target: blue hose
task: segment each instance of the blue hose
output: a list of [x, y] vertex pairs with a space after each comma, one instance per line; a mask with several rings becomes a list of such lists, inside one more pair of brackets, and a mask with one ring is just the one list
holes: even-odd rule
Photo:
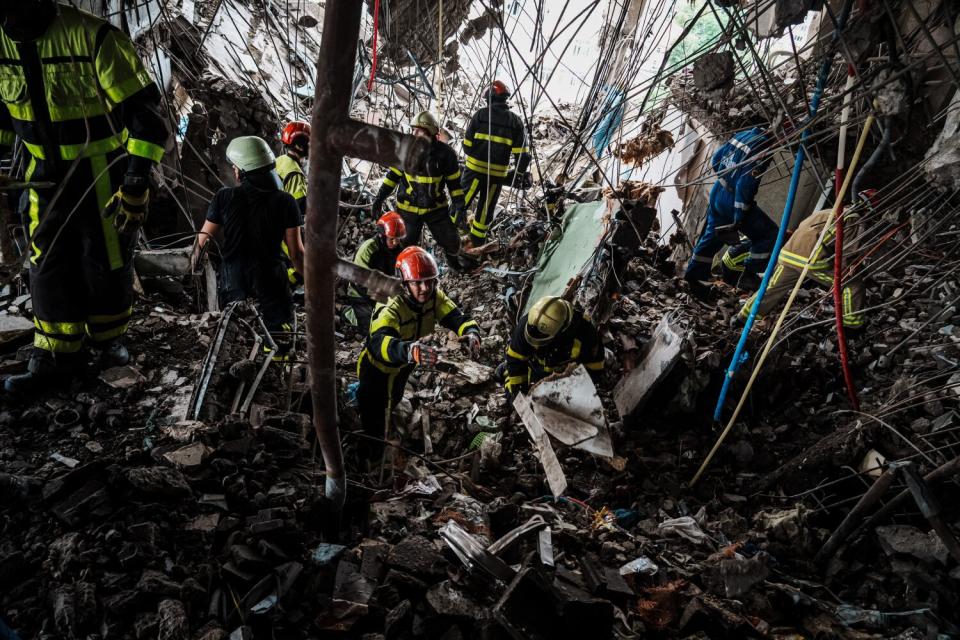
[[[801, 133], [800, 145], [797, 151], [789, 188], [775, 244], [773, 248], [762, 280], [730, 363], [726, 371], [722, 387], [714, 413], [714, 421], [721, 422], [721, 414], [731, 382], [741, 362], [748, 337], [754, 323], [759, 306], [766, 291], [784, 241], [788, 227], [805, 156], [805, 145], [810, 131], [805, 127]], [[818, 74], [816, 86], [809, 107], [809, 123], [816, 115], [831, 66], [833, 54], [832, 47], [830, 52], [826, 54]], [[835, 24], [835, 29], [831, 43], [836, 43], [846, 23], [852, 8], [853, 0], [846, 0], [838, 20]]]

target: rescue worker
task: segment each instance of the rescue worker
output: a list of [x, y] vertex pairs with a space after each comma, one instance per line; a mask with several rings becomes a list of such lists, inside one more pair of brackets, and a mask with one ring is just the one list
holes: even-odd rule
[[[379, 271], [387, 275], [394, 275], [397, 257], [403, 249], [406, 236], [406, 227], [402, 218], [396, 211], [390, 211], [381, 216], [377, 222], [377, 234], [366, 240], [358, 247], [354, 259], [354, 263], [367, 269]], [[349, 306], [344, 315], [348, 322], [362, 331], [364, 335], [368, 334], [371, 317], [375, 304], [361, 285], [350, 284], [347, 289]]]
[[[486, 95], [487, 104], [475, 113], [467, 128], [463, 142], [466, 166], [462, 181], [465, 194], [465, 208], [469, 207], [474, 198], [479, 198], [476, 214], [471, 222], [467, 242], [471, 247], [482, 244], [493, 221], [496, 207], [503, 185], [508, 184], [520, 189], [529, 189], [533, 184], [528, 168], [531, 159], [527, 145], [525, 131], [521, 118], [509, 109], [507, 101], [511, 94], [505, 84], [499, 80], [495, 80], [488, 89]], [[511, 156], [515, 158], [514, 169], [510, 169]]]
[[[307, 189], [303, 166], [309, 156], [310, 125], [302, 121], [290, 121], [283, 129], [281, 133], [281, 140], [285, 152], [276, 158], [276, 170], [285, 191], [295, 198], [298, 206], [301, 226], [305, 223]], [[294, 267], [290, 260], [289, 250], [285, 242], [282, 242], [282, 249], [286, 258], [286, 268], [288, 280], [293, 287], [303, 284], [303, 278]]]
[[277, 334], [274, 339], [279, 348], [277, 355], [283, 355], [289, 348], [289, 339], [286, 334], [292, 330], [294, 312], [291, 292], [286, 280], [284, 256], [280, 246], [282, 240], [286, 243], [292, 263], [299, 273], [303, 273], [303, 248], [298, 210], [294, 198], [283, 190], [281, 182], [275, 170], [275, 156], [266, 141], [256, 136], [243, 136], [231, 140], [225, 154], [232, 165], [238, 186], [221, 188], [211, 202], [206, 215], [206, 220], [198, 237], [197, 256], [212, 236], [223, 230], [223, 241], [220, 245], [222, 262], [218, 280], [218, 298], [221, 306], [251, 297], [256, 298], [261, 316], [268, 331]]
[[732, 286], [744, 290], [755, 291], [760, 283], [750, 275], [743, 277], [747, 273], [744, 265], [750, 255], [750, 240], [746, 239], [727, 247], [721, 259], [721, 265], [724, 282]]
[[705, 227], [695, 247], [683, 278], [692, 284], [709, 279], [714, 256], [725, 244], [734, 245], [739, 243], [741, 231], [749, 240], [749, 255], [743, 263], [744, 272], [739, 281], [746, 287], [756, 287], [759, 283], [758, 272], [764, 271], [776, 238], [777, 226], [757, 205], [755, 199], [762, 177], [770, 162], [769, 156], [765, 158], [761, 156], [769, 144], [770, 138], [758, 126], [738, 133], [716, 150], [710, 163], [718, 178], [711, 190]]
[[572, 362], [582, 363], [596, 382], [604, 369], [604, 350], [598, 330], [584, 314], [575, 310], [570, 301], [554, 296], [544, 296], [536, 302], [515, 329], [506, 352], [506, 362], [501, 367], [506, 392], [511, 400], [519, 392], [526, 393], [531, 385], [552, 373], [562, 371]]
[[[826, 209], [814, 213], [802, 221], [782, 248], [778, 256], [777, 264], [758, 309], [758, 319], [770, 313], [792, 290], [815, 247], [824, 225], [830, 221], [831, 209]], [[845, 328], [856, 332], [864, 327], [864, 318], [861, 312], [864, 300], [864, 286], [861, 277], [848, 274], [844, 279], [841, 295], [842, 303], [842, 321]], [[808, 274], [814, 280], [829, 287], [833, 286], [835, 227], [832, 222], [809, 265]], [[861, 206], [847, 208], [844, 213], [844, 240], [843, 255], [844, 265], [857, 250], [860, 231], [860, 218]], [[739, 313], [731, 319], [731, 325], [735, 327], [745, 322], [755, 301], [755, 293], [744, 304]], [[875, 192], [872, 188], [861, 193], [861, 199], [869, 202]]]
[[[464, 314], [448, 296], [437, 287], [438, 267], [432, 256], [420, 247], [407, 247], [399, 255], [395, 264], [397, 277], [402, 280], [402, 294], [375, 309], [366, 344], [360, 355], [357, 367], [359, 382], [357, 397], [362, 428], [369, 435], [386, 439], [392, 410], [401, 399], [408, 378], [415, 365], [432, 366], [439, 360], [437, 350], [419, 340], [433, 332], [437, 324], [457, 333], [473, 358], [479, 357], [481, 338], [476, 322]], [[371, 458], [379, 457], [382, 447], [364, 447]]]
[[148, 214], [150, 170], [163, 156], [167, 130], [158, 108], [162, 97], [127, 36], [107, 22], [74, 7], [49, 0], [0, 1], [0, 144], [10, 147], [19, 136], [27, 152], [26, 181], [55, 182], [55, 188], [28, 190], [20, 200], [29, 236], [30, 287], [35, 325], [34, 347], [26, 373], [6, 378], [5, 390], [19, 394], [76, 375], [84, 366], [83, 339], [100, 351], [100, 364], [113, 366], [127, 363], [130, 355], [122, 342], [132, 311], [132, 254], [137, 232]]
[[[462, 270], [460, 238], [453, 220], [457, 218], [464, 207], [463, 191], [460, 184], [461, 173], [456, 155], [452, 148], [438, 138], [439, 124], [431, 113], [424, 111], [416, 115], [411, 124], [413, 135], [431, 140], [431, 147], [426, 164], [426, 175], [413, 175], [394, 167], [390, 168], [372, 205], [372, 215], [377, 218], [382, 211], [386, 200], [398, 186], [397, 209], [404, 221], [407, 230], [406, 245], [413, 246], [420, 243], [423, 226], [428, 226], [436, 242], [443, 250], [451, 269]], [[444, 188], [448, 191], [452, 202], [448, 201]]]
[[301, 121], [290, 121], [283, 129], [281, 133], [281, 140], [285, 152], [276, 159], [276, 170], [285, 191], [294, 197], [300, 212], [301, 220], [305, 217], [307, 189], [303, 165], [308, 158], [311, 129], [308, 123]]

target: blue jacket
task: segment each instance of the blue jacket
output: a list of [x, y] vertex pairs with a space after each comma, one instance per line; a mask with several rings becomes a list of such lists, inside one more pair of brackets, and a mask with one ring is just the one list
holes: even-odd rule
[[738, 133], [716, 150], [711, 160], [711, 164], [718, 177], [718, 182], [726, 193], [720, 195], [723, 203], [715, 202], [713, 206], [729, 204], [729, 196], [733, 195], [734, 221], [741, 222], [744, 213], [753, 207], [757, 191], [763, 174], [769, 165], [771, 157], [759, 158], [759, 154], [767, 145], [768, 139], [759, 128], [752, 128]]

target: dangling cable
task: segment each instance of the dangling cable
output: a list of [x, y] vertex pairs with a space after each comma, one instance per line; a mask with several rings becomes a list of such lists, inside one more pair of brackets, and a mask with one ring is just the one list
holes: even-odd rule
[[380, 7], [380, 0], [375, 0], [374, 11], [373, 37], [372, 46], [372, 51], [371, 72], [367, 88], [368, 92], [372, 90], [375, 78], [378, 60], [377, 50], [378, 38]]

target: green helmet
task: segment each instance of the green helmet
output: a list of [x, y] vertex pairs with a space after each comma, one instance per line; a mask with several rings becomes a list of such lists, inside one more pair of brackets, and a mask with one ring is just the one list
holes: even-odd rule
[[265, 167], [275, 165], [275, 154], [264, 139], [256, 136], [242, 136], [233, 139], [229, 144], [226, 150], [226, 158], [241, 171], [250, 172]]
[[411, 122], [411, 127], [424, 129], [432, 136], [436, 136], [439, 132], [439, 124], [435, 117], [428, 111], [422, 111], [416, 115], [414, 119]]

